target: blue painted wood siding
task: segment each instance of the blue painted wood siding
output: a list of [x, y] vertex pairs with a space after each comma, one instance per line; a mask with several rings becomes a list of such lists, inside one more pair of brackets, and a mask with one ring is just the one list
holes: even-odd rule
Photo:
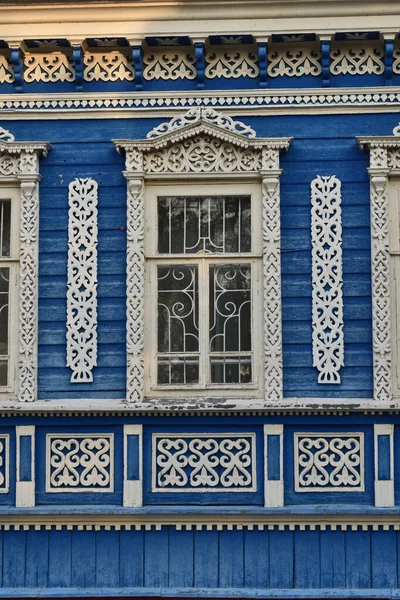
[[[284, 376], [284, 396], [289, 397], [341, 397], [368, 398], [372, 395], [371, 301], [369, 209], [368, 155], [356, 148], [355, 135], [389, 134], [399, 119], [391, 114], [357, 115], [328, 115], [253, 117], [239, 117], [255, 129], [258, 136], [294, 136], [293, 145], [281, 161], [283, 172], [281, 182]], [[52, 142], [52, 150], [41, 163], [40, 219], [39, 390], [40, 398], [123, 398], [125, 394], [125, 302], [126, 182], [122, 174], [124, 161], [109, 140], [113, 138], [143, 138], [149, 130], [165, 119], [79, 120], [1, 123], [13, 132], [17, 139], [44, 139]], [[335, 175], [342, 181], [345, 367], [341, 370], [341, 385], [317, 385], [317, 371], [312, 366], [311, 329], [311, 287], [310, 182], [317, 175]], [[94, 384], [70, 384], [70, 370], [65, 367], [68, 183], [76, 177], [92, 177], [99, 183], [99, 204], [98, 365], [94, 370]]]
[[31, 593], [43, 594], [47, 588], [60, 595], [100, 593], [106, 594], [112, 590], [121, 594], [159, 594], [163, 589], [170, 595], [183, 595], [195, 592], [197, 596], [209, 595], [218, 590], [220, 595], [265, 593], [269, 590], [284, 593], [289, 590], [304, 597], [305, 589], [315, 596], [336, 589], [335, 596], [349, 597], [357, 590], [371, 593], [393, 590], [399, 587], [398, 562], [398, 548], [400, 533], [393, 530], [361, 531], [321, 530], [267, 530], [227, 530], [177, 530], [173, 525], [159, 530], [104, 530], [80, 531], [76, 528], [57, 530], [0, 531], [1, 596], [23, 590], [24, 595]]

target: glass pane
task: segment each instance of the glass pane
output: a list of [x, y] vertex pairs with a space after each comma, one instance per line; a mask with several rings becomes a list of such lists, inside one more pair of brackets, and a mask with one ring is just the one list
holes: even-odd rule
[[8, 355], [9, 322], [9, 267], [0, 268], [0, 355]]
[[210, 360], [211, 372], [211, 382], [224, 384], [227, 383], [238, 383], [242, 384], [251, 383], [252, 379], [252, 360], [250, 356], [211, 356]]
[[10, 249], [11, 227], [11, 200], [2, 200], [0, 203], [0, 248], [1, 256], [6, 257], [10, 256]]
[[164, 385], [167, 384], [197, 384], [199, 381], [199, 358], [195, 356], [191, 357], [175, 357], [171, 358], [167, 357], [158, 357], [158, 374], [157, 378], [158, 384]]
[[172, 266], [158, 266], [158, 353], [175, 353], [198, 352], [199, 348], [198, 313], [198, 269], [196, 265], [176, 265]]
[[7, 386], [8, 384], [8, 361], [4, 360], [0, 360], [0, 386]]
[[210, 325], [210, 352], [220, 352], [251, 351], [251, 264], [225, 264], [223, 265], [210, 265], [209, 273], [210, 289], [210, 305], [209, 309]]
[[251, 202], [250, 196], [235, 196], [230, 196], [158, 197], [158, 253], [175, 254], [181, 253], [188, 254], [203, 252], [212, 253], [251, 252]]

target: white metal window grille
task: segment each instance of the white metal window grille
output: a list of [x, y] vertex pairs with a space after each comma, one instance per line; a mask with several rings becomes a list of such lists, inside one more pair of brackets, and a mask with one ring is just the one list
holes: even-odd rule
[[219, 385], [233, 386], [253, 384], [252, 293], [252, 273], [255, 261], [251, 257], [252, 246], [251, 225], [251, 197], [247, 195], [157, 196], [157, 198], [157, 365], [157, 385], [170, 386], [192, 384], [196, 386]]
[[18, 263], [18, 245], [17, 232], [13, 232], [14, 220], [14, 214], [17, 210], [15, 189], [3, 188], [0, 192], [0, 391], [11, 391], [14, 379], [13, 374], [14, 364], [11, 343], [14, 336], [13, 327], [15, 320], [14, 310], [16, 303], [14, 292], [16, 282]]

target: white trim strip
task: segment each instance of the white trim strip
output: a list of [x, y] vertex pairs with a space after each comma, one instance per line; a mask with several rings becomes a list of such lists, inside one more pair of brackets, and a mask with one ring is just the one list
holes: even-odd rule
[[[35, 507], [35, 426], [17, 426], [16, 429], [16, 507]], [[21, 455], [21, 438], [26, 436], [31, 438], [31, 481], [21, 481], [20, 467]]]
[[[390, 507], [394, 506], [394, 424], [374, 424], [374, 464], [375, 480], [374, 484], [375, 490], [375, 506], [380, 507]], [[390, 478], [385, 480], [379, 479], [379, 463], [382, 459], [379, 454], [379, 436], [389, 436], [389, 442]]]

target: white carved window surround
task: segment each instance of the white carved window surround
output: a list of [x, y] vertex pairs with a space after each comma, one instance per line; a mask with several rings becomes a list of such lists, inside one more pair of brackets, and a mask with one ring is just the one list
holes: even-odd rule
[[[290, 147], [291, 138], [258, 138], [251, 128], [211, 109], [198, 107], [180, 115], [150, 131], [145, 140], [114, 140], [117, 150], [126, 154], [125, 173], [127, 187], [127, 402], [140, 407], [176, 406], [178, 396], [182, 405], [193, 408], [214, 405], [226, 406], [229, 399], [229, 408], [251, 405], [260, 407], [282, 400], [282, 369], [279, 181], [280, 177], [279, 154]], [[201, 366], [198, 385], [180, 385], [176, 390], [158, 384], [157, 365], [156, 303], [157, 285], [153, 282], [158, 262], [169, 262], [157, 254], [157, 197], [178, 197], [202, 197], [207, 196], [220, 199], [229, 195], [251, 198], [253, 244], [250, 251], [215, 255], [215, 260], [196, 254], [188, 259], [186, 252], [171, 255], [170, 262], [178, 264], [197, 264], [204, 274], [199, 280], [202, 296], [210, 298], [209, 268], [228, 259], [233, 265], [250, 264], [252, 297], [251, 304], [254, 337], [251, 349], [246, 348], [247, 358], [255, 366], [251, 378], [228, 385], [213, 382]], [[204, 366], [209, 358], [205, 350], [198, 359]], [[204, 332], [200, 344], [206, 345]]]
[[[2, 280], [8, 287], [10, 311], [8, 315], [9, 330], [8, 335], [9, 344], [2, 345], [0, 363], [8, 362], [8, 378], [7, 385], [0, 388], [0, 399], [16, 398], [23, 402], [31, 402], [37, 400], [37, 346], [38, 324], [37, 306], [38, 298], [38, 244], [39, 222], [39, 158], [46, 155], [50, 147], [49, 143], [39, 142], [16, 142], [14, 136], [0, 127], [0, 201], [3, 219], [1, 229], [3, 251], [0, 258], [2, 275], [8, 277], [9, 281]], [[9, 226], [10, 238], [9, 251], [3, 235], [7, 235], [7, 211], [9, 207], [11, 211], [11, 218]]]
[[374, 382], [374, 400], [382, 403], [400, 399], [399, 372], [398, 362], [400, 357], [399, 332], [400, 317], [399, 302], [400, 289], [398, 276], [400, 239], [399, 220], [400, 160], [400, 138], [395, 127], [393, 136], [357, 137], [359, 147], [370, 151], [370, 165], [368, 170], [370, 179], [371, 242], [373, 354]]

